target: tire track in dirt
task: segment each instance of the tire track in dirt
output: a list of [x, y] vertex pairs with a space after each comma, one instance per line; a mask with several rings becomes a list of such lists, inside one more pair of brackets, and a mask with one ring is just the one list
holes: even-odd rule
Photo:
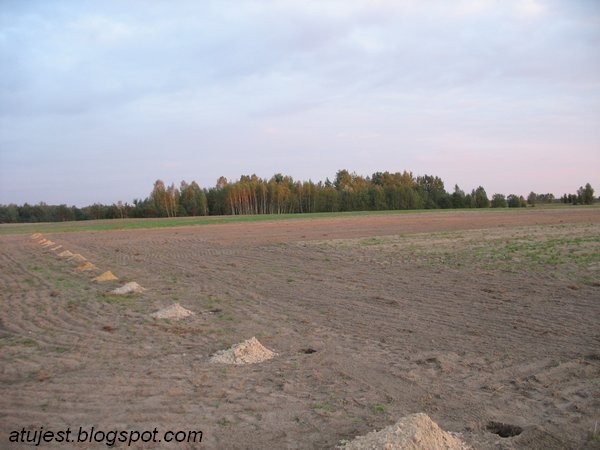
[[[18, 423], [21, 419], [47, 416], [39, 406], [39, 402], [43, 402], [42, 407], [53, 398], [61, 399], [64, 395], [63, 386], [54, 382], [72, 371], [78, 372], [77, 381], [69, 384], [68, 391], [78, 391], [77, 402], [68, 402], [68, 407], [74, 407], [85, 414], [93, 412], [93, 392], [87, 399], [85, 393], [98, 377], [97, 369], [87, 373], [81, 369], [99, 354], [94, 350], [100, 346], [105, 359], [107, 348], [110, 356], [131, 354], [128, 343], [122, 339], [109, 333], [90, 332], [99, 326], [97, 320], [107, 314], [103, 305], [89, 301], [70, 308], [69, 293], [82, 294], [78, 290], [83, 289], [83, 295], [94, 297], [94, 288], [88, 293], [90, 282], [85, 275], [76, 273], [63, 262], [55, 260], [56, 255], [44, 254], [40, 256], [38, 249], [18, 241], [14, 247], [1, 255], [2, 266], [11, 270], [3, 270], [2, 278], [10, 278], [13, 289], [3, 295], [4, 311], [2, 321], [5, 332], [3, 359], [7, 358], [3, 367], [3, 382], [27, 387], [28, 391], [33, 394], [26, 402], [17, 389], [5, 393], [5, 398], [11, 406], [2, 413], [9, 415], [13, 423]], [[56, 297], [51, 296], [52, 282], [47, 280], [58, 274], [68, 280], [70, 287]], [[33, 264], [44, 271], [45, 276], [32, 273], [29, 267]], [[22, 261], [8, 254], [17, 253], [25, 248], [26, 252]], [[118, 392], [106, 396], [118, 398]], [[19, 357], [11, 358], [17, 350]], [[89, 355], [82, 358], [82, 352]], [[32, 283], [24, 283], [28, 278]]]
[[[188, 260], [192, 263], [208, 259], [209, 261], [214, 260], [215, 255], [223, 258], [223, 250], [209, 249], [204, 248], [201, 251], [190, 244], [190, 239], [182, 240], [184, 250], [175, 254], [180, 255], [175, 261], [184, 260]], [[220, 275], [222, 271], [219, 269], [210, 269], [219, 264], [209, 263], [211, 268], [205, 269], [203, 275], [206, 275], [218, 285], [224, 283], [228, 285], [228, 290], [234, 291], [233, 294], [237, 296], [242, 296], [247, 295], [247, 288], [239, 289], [235, 290], [235, 286], [244, 284], [243, 276], [236, 280], [235, 274], [229, 274], [225, 276]], [[448, 319], [445, 312], [446, 306], [441, 303], [436, 303], [428, 304], [430, 308], [429, 314], [433, 324], [438, 324], [446, 326], [452, 326], [452, 320]], [[193, 270], [176, 262], [171, 259], [170, 261], [164, 259], [164, 253], [162, 258], [159, 258], [153, 253], [149, 255], [153, 260], [152, 264], [157, 266], [157, 272], [165, 268], [170, 269], [174, 268], [186, 270], [193, 274]], [[548, 332], [547, 323], [541, 321], [537, 325], [534, 318], [526, 323], [521, 324], [522, 331], [518, 333], [508, 330], [510, 334], [515, 334], [515, 339], [519, 339], [523, 333], [527, 333], [536, 330], [536, 326], [538, 332]], [[496, 316], [500, 316], [498, 322], [505, 322], [511, 318], [501, 310], [494, 312]], [[497, 327], [497, 331], [492, 328], [495, 334], [503, 335], [506, 331], [506, 326]], [[237, 261], [241, 261], [243, 267], [243, 258], [239, 254], [232, 258]], [[192, 285], [195, 280], [187, 281], [183, 279], [182, 283]], [[362, 306], [366, 314], [372, 311]], [[195, 243], [204, 246], [205, 242], [200, 241]], [[225, 255], [225, 259], [234, 256], [231, 254]], [[492, 305], [499, 310], [501, 305]], [[435, 293], [435, 287], [428, 287]], [[294, 307], [286, 304], [287, 309]], [[250, 260], [250, 264], [256, 262], [256, 260]], [[477, 328], [477, 322], [472, 325]], [[477, 331], [484, 331], [476, 328], [473, 328]], [[272, 284], [274, 280], [267, 280]], [[263, 303], [267, 301], [265, 296], [265, 300], [261, 300]], [[491, 321], [493, 328], [495, 322]], [[587, 308], [588, 304], [581, 307]], [[490, 329], [488, 326], [487, 330], [489, 333]], [[154, 239], [153, 243], [158, 242]], [[176, 248], [181, 249], [178, 245]]]
[[[235, 285], [232, 281], [232, 276], [223, 277], [218, 275], [220, 271], [216, 270], [211, 278], [211, 283], [227, 285], [227, 289], [234, 297], [249, 298], [247, 286], [239, 289], [232, 288], [232, 284]], [[301, 315], [304, 310], [304, 305], [299, 305], [295, 312], [289, 310], [290, 305], [288, 304], [283, 306], [288, 310], [281, 314], [281, 318], [294, 316], [296, 313]], [[243, 303], [240, 308], [242, 315], [256, 311], [257, 306], [255, 302], [250, 302], [248, 303]], [[237, 264], [243, 267], [246, 265], [254, 265], [256, 262], [256, 258], [248, 257], [242, 257], [237, 259]], [[273, 310], [267, 306], [268, 301], [266, 297], [265, 299], [261, 300], [261, 308], [265, 308], [269, 317], [269, 322], [273, 321]], [[176, 267], [176, 265], [163, 260], [155, 261], [156, 265], [162, 267]], [[375, 388], [373, 388], [371, 392], [375, 393]], [[250, 295], [250, 297], [258, 297], [255, 295]], [[276, 305], [281, 305], [279, 301]], [[298, 338], [302, 335], [298, 334]], [[216, 276], [217, 280], [214, 279]]]
[[[92, 302], [85, 312], [79, 310], [79, 306], [70, 303], [69, 294], [61, 294], [55, 287], [52, 280], [57, 278], [79, 288], [83, 286], [88, 287], [89, 281], [81, 274], [77, 274], [65, 264], [55, 261], [56, 255], [49, 255], [39, 258], [34, 249], [28, 258], [33, 265], [46, 272], [45, 276], [40, 275], [26, 268], [26, 264], [6, 255], [7, 265], [14, 269], [8, 276], [14, 280], [25, 279], [35, 279], [38, 283], [32, 287], [26, 283], [6, 297], [11, 311], [20, 317], [20, 321], [12, 321], [11, 325], [16, 332], [32, 332], [32, 326], [37, 331], [42, 331], [46, 334], [53, 334], [57, 329], [73, 338], [80, 338], [88, 333], [90, 319], [100, 313]], [[94, 290], [84, 291], [83, 295], [92, 297], [97, 294]], [[49, 345], [71, 343], [69, 342], [45, 342], [40, 335], [41, 341]]]
[[[156, 424], [156, 410], [159, 406], [170, 419], [164, 425], [178, 429], [190, 421], [183, 418], [187, 411], [177, 411], [177, 407], [173, 408], [173, 401], [179, 398], [178, 404], [184, 404], [189, 398], [189, 381], [181, 378], [181, 363], [166, 362], [165, 366], [173, 369], [173, 374], [165, 376], [163, 366], [157, 369], [162, 375], [163, 380], [174, 387], [159, 393], [155, 393], [156, 380], [146, 374], [146, 369], [154, 365], [156, 348], [152, 348], [153, 336], [157, 331], [159, 344], [162, 337], [172, 337], [167, 327], [147, 327], [147, 323], [138, 323], [142, 317], [134, 315], [128, 318], [134, 320], [135, 340], [128, 342], [126, 336], [119, 340], [120, 332], [98, 333], [99, 324], [93, 323], [103, 315], [109, 323], [117, 318], [111, 308], [97, 308], [93, 311], [87, 310], [83, 327], [88, 335], [73, 351], [85, 351], [89, 356], [80, 361], [80, 366], [77, 370], [76, 382], [70, 383], [67, 391], [60, 390], [62, 374], [69, 378], [73, 376], [63, 367], [63, 372], [57, 373], [47, 360], [42, 369], [49, 373], [40, 375], [40, 364], [35, 364], [32, 370], [34, 380], [22, 379], [18, 382], [27, 389], [31, 396], [25, 399], [18, 395], [7, 395], [4, 400], [15, 406], [7, 409], [11, 424], [20, 424], [45, 418], [44, 423], [48, 423], [49, 417], [35, 400], [44, 399], [41, 407], [70, 414], [71, 409], [77, 411], [77, 417], [88, 417], [96, 415], [91, 406], [98, 395], [102, 395], [103, 401], [121, 404], [123, 397], [137, 399], [131, 408], [135, 413], [116, 414], [112, 413], [95, 424], [118, 424], [121, 428], [127, 420], [132, 421], [130, 428], [139, 428], [145, 421], [151, 430]], [[179, 348], [188, 348], [197, 352], [199, 342], [195, 336], [179, 336]], [[144, 343], [138, 358], [132, 358], [131, 345], [138, 341]], [[123, 357], [138, 367], [129, 373], [121, 367]], [[106, 389], [100, 388], [90, 392], [89, 385], [96, 385], [99, 378], [108, 384]], [[114, 359], [118, 360], [109, 371], [104, 364], [100, 365], [95, 360], [105, 361]], [[47, 317], [41, 326], [51, 333], [56, 331]], [[42, 295], [29, 298], [29, 303], [38, 304], [46, 300]], [[86, 254], [94, 261], [102, 260], [87, 248]], [[84, 274], [69, 274], [87, 283]], [[173, 269], [175, 264], [159, 264], [162, 268]], [[64, 323], [64, 328], [77, 328], [70, 324]], [[197, 420], [193, 421], [190, 427], [197, 426]], [[47, 399], [58, 399], [55, 403]], [[206, 348], [213, 347], [218, 348], [211, 344]], [[62, 332], [63, 340], [66, 332]], [[211, 417], [207, 410], [206, 416]], [[131, 322], [128, 326], [131, 332]], [[73, 332], [78, 335], [79, 330]]]
[[[422, 298], [417, 294], [400, 290], [405, 286], [388, 286], [386, 290], [391, 293], [397, 290], [403, 293], [401, 298], [390, 299], [398, 305], [386, 308], [379, 305], [372, 305], [370, 299], [377, 296], [367, 292], [366, 298], [354, 299], [348, 295], [348, 282], [341, 282], [336, 286], [334, 282], [321, 282], [320, 291], [328, 292], [327, 300], [322, 302], [322, 297], [305, 297], [286, 303], [274, 300], [273, 307], [288, 311], [293, 310], [298, 311], [304, 308], [327, 308], [332, 301], [344, 302], [348, 307], [337, 312], [338, 318], [347, 314], [346, 318], [334, 323], [343, 323], [342, 328], [349, 322], [360, 329], [370, 328], [373, 322], [385, 328], [390, 318], [402, 319], [406, 322], [414, 322], [419, 318], [410, 316], [412, 310], [417, 310], [420, 320], [425, 322], [436, 334], [440, 332], [438, 326], [446, 329], [465, 327], [473, 333], [489, 334], [489, 339], [507, 338], [512, 342], [517, 342], [537, 330], [547, 334], [552, 327], [550, 322], [534, 318], [523, 323], [515, 330], [514, 317], [519, 315], [521, 311], [515, 311], [512, 303], [508, 305], [503, 301], [487, 298], [486, 292], [481, 295], [475, 290], [461, 288], [461, 292], [454, 292], [446, 286], [431, 285], [429, 280], [417, 278], [416, 286], [428, 293], [427, 298]], [[268, 286], [272, 298], [281, 298], [288, 295], [286, 287], [269, 280], [261, 283]], [[343, 275], [340, 280], [360, 280], [361, 273], [354, 272]], [[481, 297], [479, 302], [466, 304], [460, 300], [460, 296], [471, 298]], [[269, 303], [269, 295], [262, 293], [263, 303]], [[363, 281], [379, 285], [371, 274], [370, 279]], [[357, 322], [357, 317], [368, 317], [369, 321]], [[382, 282], [394, 275], [383, 273]], [[469, 280], [461, 283], [462, 286], [476, 284]], [[447, 311], [459, 311], [459, 316], [453, 315]], [[470, 309], [473, 313], [463, 316], [463, 312]], [[421, 304], [416, 309], [412, 302]], [[558, 305], [558, 310], [562, 309], [562, 305]], [[409, 314], [408, 319], [402, 314]], [[354, 312], [359, 312], [355, 317]]]
[[[51, 240], [85, 256], [97, 266], [150, 288], [142, 297], [109, 302], [101, 296], [107, 286], [90, 283], [91, 274], [76, 273], [70, 263], [35, 245], [21, 248], [13, 237], [1, 238], [12, 258], [0, 254], [0, 266], [13, 266], [0, 280], [13, 291], [0, 294], [22, 316], [14, 330], [24, 337], [29, 319], [41, 337], [39, 349], [10, 344], [0, 360], [13, 371], [1, 390], [3, 430], [24, 424], [89, 425], [134, 429], [159, 427], [196, 428], [201, 422], [208, 448], [281, 447], [282, 442], [298, 448], [333, 447], [337, 441], [387, 425], [408, 412], [426, 411], [445, 428], [483, 434], [487, 420], [518, 420], [520, 425], [541, 425], [554, 432], [582, 436], [598, 403], [588, 380], [600, 377], [593, 353], [600, 337], [593, 320], [598, 314], [598, 288], [586, 285], [573, 290], [551, 277], [532, 278], [532, 274], [459, 268], [404, 257], [402, 247], [383, 254], [376, 246], [304, 244], [302, 236], [335, 237], [336, 233], [310, 221], [311, 229], [293, 231], [287, 244], [272, 243], [286, 235], [289, 223], [274, 236], [256, 237], [254, 228], [220, 228], [205, 234], [198, 228], [141, 232], [75, 233], [47, 236]], [[236, 368], [209, 365], [209, 354], [254, 335], [280, 355], [266, 364]], [[198, 313], [178, 323], [150, 320], [146, 315], [176, 300]], [[48, 296], [59, 273], [73, 282], [56, 297]], [[26, 282], [32, 264], [45, 268], [52, 277], [33, 278]], [[75, 307], [68, 304], [76, 295], [88, 300]], [[51, 346], [69, 347], [62, 353], [49, 351]], [[302, 353], [309, 346], [317, 353]], [[16, 317], [4, 312], [1, 319]]]
[[[415, 286], [428, 293], [427, 299], [415, 295], [411, 302], [419, 304], [418, 313], [408, 318], [420, 332], [420, 339], [431, 329], [431, 337], [441, 334], [446, 336], [453, 329], [467, 328], [482, 336], [477, 339], [481, 343], [482, 337], [494, 350], [487, 361], [492, 363], [494, 356], [506, 357], [503, 347], [507, 349], [520, 348], [522, 342], [530, 341], [532, 334], [541, 336], [539, 344], [544, 343], [546, 352], [560, 358], [571, 357], [570, 348], [581, 346], [580, 329], [593, 336], [595, 326], [593, 319], [582, 325], [580, 315], [573, 311], [565, 311], [565, 301], [558, 301], [559, 295], [545, 302], [535, 290], [524, 295], [520, 289], [507, 289], [505, 280], [488, 283], [486, 288], [476, 287], [455, 292], [447, 286], [432, 286], [431, 281], [417, 278], [413, 280]], [[377, 324], [377, 330], [386, 335], [393, 335], [394, 329], [386, 324], [402, 316], [397, 309], [394, 315], [384, 300], [383, 305], [373, 305], [364, 299], [355, 299], [348, 295], [348, 284], [330, 282], [320, 290], [327, 293], [328, 302], [337, 299], [347, 307], [336, 310], [335, 318], [329, 317], [325, 322], [331, 330], [331, 334], [341, 336], [350, 329], [353, 334], [362, 335], [370, 330], [373, 335], [373, 324]], [[315, 297], [304, 296], [300, 303], [296, 297], [288, 300], [297, 307], [290, 308], [288, 304], [283, 305], [275, 299], [288, 297], [286, 285], [271, 281], [269, 289], [271, 296], [264, 296], [269, 308], [288, 312], [323, 307], [326, 303]], [[413, 379], [428, 379], [426, 386], [444, 374], [439, 372], [439, 360], [436, 356], [424, 359], [432, 363], [417, 362], [417, 366], [424, 365], [424, 370], [417, 370]], [[526, 395], [522, 403], [532, 410], [539, 408], [538, 399], [529, 390], [510, 393], [503, 397], [503, 402], [510, 403], [517, 396]], [[464, 358], [463, 367], [451, 367], [452, 376], [462, 381], [470, 381], [472, 365], [468, 358]], [[509, 374], [505, 383], [509, 386], [519, 375], [519, 366], [513, 359], [504, 370]], [[594, 309], [593, 297], [583, 294], [577, 299], [580, 311]], [[528, 361], [540, 357], [535, 346], [518, 351], [521, 360]], [[450, 340], [441, 347], [463, 348], [469, 339], [463, 336], [458, 341]], [[477, 371], [488, 372], [498, 379], [498, 366], [486, 370], [486, 360], [477, 364]], [[360, 284], [360, 272], [351, 272], [341, 277]], [[454, 392], [455, 399], [468, 398], [470, 393], [461, 388]], [[548, 348], [547, 334], [560, 335], [560, 339], [556, 339], [553, 347]], [[480, 297], [480, 302], [476, 305], [461, 302], [461, 295], [471, 299]], [[371, 388], [373, 392], [385, 392], [392, 397], [394, 392], [379, 386]], [[467, 279], [456, 284], [459, 286], [477, 286], [476, 281]], [[531, 317], [528, 303], [539, 303], [537, 312]], [[346, 349], [354, 352], [365, 346], [363, 341]], [[481, 413], [471, 413], [472, 421], [481, 420]], [[357, 317], [369, 317], [368, 321], [357, 322]], [[514, 320], [521, 315], [527, 316], [529, 320]], [[559, 406], [547, 406], [559, 414]], [[410, 306], [408, 301], [396, 301], [403, 306]], [[377, 280], [370, 278], [371, 284], [378, 285]], [[494, 299], [494, 292], [504, 294]], [[473, 399], [470, 404], [477, 405], [478, 401]], [[437, 354], [443, 356], [445, 352], [438, 350]], [[385, 290], [389, 292], [394, 290], [389, 286]], [[339, 370], [336, 376], [346, 374]], [[354, 383], [360, 383], [360, 379], [355, 378]], [[574, 331], [565, 334], [565, 329]], [[447, 312], [458, 311], [458, 315]], [[366, 392], [370, 390], [367, 382]]]

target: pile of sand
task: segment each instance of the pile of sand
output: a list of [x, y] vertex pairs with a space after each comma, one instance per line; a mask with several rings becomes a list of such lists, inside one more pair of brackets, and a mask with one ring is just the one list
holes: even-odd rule
[[417, 413], [402, 418], [395, 424], [387, 427], [377, 432], [372, 432], [356, 438], [352, 441], [341, 445], [338, 449], [351, 450], [392, 449], [415, 450], [427, 449], [436, 450], [467, 450], [471, 448], [453, 435], [444, 431], [424, 413]]
[[87, 260], [85, 257], [80, 254], [71, 254], [73, 255], [69, 258], [74, 261], [83, 262]]
[[119, 288], [117, 288], [110, 292], [110, 294], [119, 295], [126, 295], [132, 293], [141, 293], [146, 290], [145, 288], [141, 287], [138, 283], [134, 282], [129, 282]]
[[48, 247], [56, 245], [56, 242], [49, 240], [44, 240], [46, 241], [41, 244], [44, 247]]
[[31, 235], [31, 239], [37, 239], [43, 236], [42, 235], [41, 233], [40, 233], [35, 233]]
[[227, 350], [223, 350], [216, 353], [210, 358], [210, 362], [236, 365], [251, 364], [268, 360], [274, 357], [276, 354], [262, 345], [255, 337], [235, 345], [231, 348]]
[[106, 281], [118, 280], [118, 276], [117, 278], [111, 271], [107, 271], [94, 278], [93, 277], [93, 281], [101, 282]]
[[58, 254], [58, 256], [63, 257], [64, 257], [68, 258], [73, 256], [73, 253], [68, 250], [66, 250]]
[[50, 250], [55, 251], [63, 247], [62, 245], [59, 245], [55, 247]]
[[183, 307], [177, 303], [172, 305], [164, 308], [156, 312], [151, 314], [151, 317], [162, 319], [180, 319], [194, 314], [193, 312]]
[[96, 267], [94, 264], [88, 261], [84, 262], [83, 262], [77, 266], [76, 270], [81, 271], [87, 271], [95, 269]]

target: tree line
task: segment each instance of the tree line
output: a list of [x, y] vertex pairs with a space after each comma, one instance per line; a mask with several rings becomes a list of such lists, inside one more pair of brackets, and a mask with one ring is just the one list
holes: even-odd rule
[[289, 176], [275, 173], [269, 180], [253, 175], [244, 175], [232, 182], [221, 176], [212, 188], [201, 188], [194, 180], [190, 183], [182, 181], [178, 187], [173, 184], [168, 186], [161, 180], [156, 181], [148, 197], [144, 199], [134, 199], [132, 204], [119, 202], [109, 205], [95, 204], [80, 208], [74, 206], [38, 204], [0, 205], [0, 223], [15, 222], [53, 222], [98, 219], [174, 217], [217, 215], [268, 214], [426, 209], [449, 208], [527, 207], [542, 203], [552, 203], [593, 204], [595, 192], [589, 183], [579, 188], [575, 194], [566, 194], [560, 199], [555, 199], [553, 194], [538, 194], [531, 192], [526, 199], [520, 195], [495, 193], [490, 199], [482, 185], [466, 193], [456, 184], [451, 192], [447, 192], [440, 177], [431, 175], [415, 176], [410, 172], [378, 172], [365, 177], [344, 169], [337, 172], [333, 181], [298, 181]]

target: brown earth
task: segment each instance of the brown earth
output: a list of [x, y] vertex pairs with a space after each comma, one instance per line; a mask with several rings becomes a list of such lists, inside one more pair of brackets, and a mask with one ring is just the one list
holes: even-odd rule
[[220, 351], [211, 356], [210, 361], [217, 364], [231, 364], [235, 365], [254, 364], [266, 361], [276, 356], [276, 354], [262, 345], [254, 336], [252, 338], [237, 344], [228, 349]]
[[402, 418], [396, 423], [378, 431], [371, 432], [364, 436], [360, 436], [351, 441], [340, 446], [339, 449], [348, 450], [370, 450], [374, 449], [389, 450], [397, 449], [408, 450], [471, 450], [462, 441], [451, 434], [442, 430], [425, 413], [416, 413]]
[[189, 316], [195, 314], [189, 310], [182, 307], [177, 303], [175, 303], [151, 314], [150, 316], [159, 319], [169, 319], [178, 320]]
[[93, 281], [101, 282], [112, 281], [118, 280], [118, 276], [117, 278], [111, 271], [105, 271], [105, 272], [101, 274], [94, 278], [93, 277]]
[[[27, 448], [8, 441], [10, 432], [25, 427], [32, 430], [96, 429], [105, 430], [203, 430], [203, 444], [136, 444], [129, 448], [214, 448], [218, 449], [333, 448], [341, 441], [387, 427], [410, 413], [425, 412], [444, 430], [453, 432], [474, 448], [523, 449], [600, 448], [600, 436], [592, 432], [600, 417], [600, 270], [598, 245], [600, 214], [598, 207], [509, 211], [472, 211], [395, 214], [207, 225], [172, 229], [42, 234], [74, 254], [83, 254], [102, 271], [118, 272], [121, 282], [92, 283], [93, 274], [76, 271], [77, 262], [59, 256], [24, 235], [0, 236], [0, 448]], [[254, 336], [278, 356], [262, 363], [234, 366], [212, 364], [209, 356]], [[175, 302], [197, 314], [175, 321], [158, 321], [149, 314]], [[124, 282], [135, 280], [148, 290], [125, 298], [106, 294]], [[48, 448], [106, 448], [105, 444], [54, 444]], [[500, 437], [498, 424], [523, 432], [513, 437]], [[543, 250], [561, 252], [545, 260]]]

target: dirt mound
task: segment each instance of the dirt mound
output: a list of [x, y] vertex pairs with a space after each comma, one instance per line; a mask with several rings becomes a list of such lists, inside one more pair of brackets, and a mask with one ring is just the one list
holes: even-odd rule
[[50, 247], [56, 245], [56, 242], [49, 240], [44, 240], [46, 241], [41, 244], [44, 247]]
[[146, 289], [142, 287], [136, 282], [129, 282], [122, 286], [122, 287], [114, 289], [109, 293], [116, 295], [126, 295], [132, 293], [141, 293], [146, 290]]
[[73, 255], [69, 258], [74, 261], [83, 262], [87, 260], [85, 257], [80, 254], [71, 254]]
[[427, 449], [436, 450], [466, 450], [471, 448], [450, 433], [444, 431], [424, 413], [417, 413], [402, 418], [395, 424], [378, 431], [369, 433], [364, 436], [359, 436], [352, 441], [341, 445], [338, 449], [351, 450], [392, 449], [415, 450]]
[[156, 312], [151, 314], [152, 317], [162, 319], [180, 319], [194, 314], [193, 312], [183, 307], [177, 303], [172, 305], [164, 308]]
[[50, 250], [55, 251], [63, 247], [62, 245], [58, 245], [58, 246], [52, 248], [52, 249]]
[[68, 250], [66, 250], [62, 252], [57, 255], [61, 257], [69, 258], [73, 256], [73, 253]]
[[111, 271], [107, 271], [94, 278], [93, 277], [93, 281], [101, 282], [106, 281], [118, 280], [118, 276], [117, 278]]
[[37, 239], [43, 236], [42, 235], [41, 233], [40, 233], [35, 233], [31, 235], [31, 239]]
[[88, 261], [84, 262], [83, 262], [77, 266], [76, 270], [81, 271], [87, 271], [95, 269], [96, 267], [94, 264]]
[[210, 358], [211, 362], [236, 365], [252, 364], [268, 360], [274, 357], [276, 354], [262, 345], [254, 336], [252, 338], [235, 345], [230, 349], [217, 352]]

